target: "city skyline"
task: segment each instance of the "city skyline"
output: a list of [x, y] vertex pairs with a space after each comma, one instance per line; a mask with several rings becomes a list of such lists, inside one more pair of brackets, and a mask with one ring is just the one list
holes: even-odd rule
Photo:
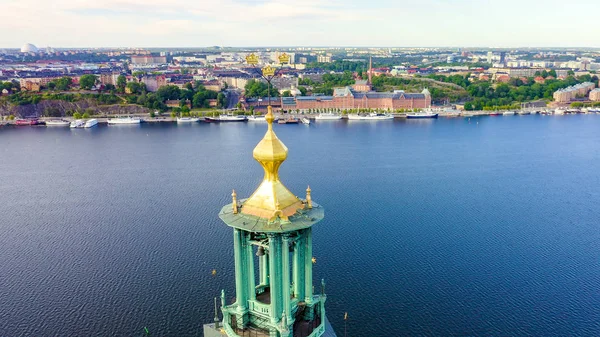
[[312, 0], [300, 2], [288, 0], [254, 1], [227, 0], [192, 3], [182, 0], [166, 2], [155, 0], [107, 0], [100, 4], [91, 0], [42, 2], [38, 0], [0, 0], [0, 28], [11, 34], [4, 34], [1, 48], [17, 48], [27, 42], [42, 47], [48, 46], [72, 48], [95, 47], [152, 47], [175, 48], [214, 46], [244, 46], [249, 47], [272, 46], [349, 46], [372, 47], [392, 46], [415, 47], [437, 46], [444, 47], [576, 47], [591, 48], [598, 47], [592, 33], [595, 29], [594, 14], [600, 5], [583, 0], [569, 2], [570, 9], [577, 10], [577, 22], [564, 30], [565, 14], [554, 9], [564, 7], [564, 3], [553, 0], [544, 2], [544, 7], [532, 0], [478, 3], [460, 0], [448, 2], [429, 0], [419, 2], [397, 1], [376, 1], [366, 4], [357, 0], [323, 2]]

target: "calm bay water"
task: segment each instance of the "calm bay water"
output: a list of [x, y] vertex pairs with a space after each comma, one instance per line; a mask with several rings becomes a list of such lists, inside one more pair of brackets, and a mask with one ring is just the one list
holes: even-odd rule
[[[327, 313], [339, 336], [343, 336], [343, 314], [348, 311], [348, 336], [503, 336], [600, 335], [600, 115], [522, 116], [382, 122], [323, 122], [310, 125], [275, 125], [275, 130], [291, 151], [281, 170], [282, 181], [300, 196], [310, 183], [314, 200], [326, 207], [326, 218], [314, 228], [315, 282], [324, 277], [327, 283]], [[252, 150], [265, 132], [265, 124], [232, 124], [102, 127], [94, 129], [0, 128], [0, 336], [142, 336], [146, 326], [154, 336], [201, 336], [201, 326], [213, 318], [212, 299], [224, 287], [229, 301], [234, 295], [232, 231], [216, 217], [235, 187], [239, 197], [248, 197], [262, 179], [262, 169], [252, 158]]]

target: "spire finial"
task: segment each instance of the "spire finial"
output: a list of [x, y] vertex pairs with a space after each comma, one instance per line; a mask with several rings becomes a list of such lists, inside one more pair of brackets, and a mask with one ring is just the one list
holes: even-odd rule
[[237, 195], [235, 191], [236, 190], [233, 190], [231, 195], [232, 197], [232, 205], [233, 213], [236, 214], [238, 213], [237, 200]]
[[310, 209], [312, 209], [312, 205], [311, 190], [309, 184], [306, 190], [306, 199], [307, 207]]

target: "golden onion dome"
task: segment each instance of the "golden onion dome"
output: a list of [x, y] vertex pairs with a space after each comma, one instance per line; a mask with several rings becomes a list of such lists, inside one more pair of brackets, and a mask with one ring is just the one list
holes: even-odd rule
[[263, 181], [252, 195], [242, 204], [241, 213], [255, 216], [266, 219], [273, 220], [278, 217], [286, 219], [304, 206], [301, 200], [288, 190], [279, 179], [278, 170], [287, 157], [288, 148], [277, 137], [273, 129], [274, 116], [272, 112], [272, 107], [268, 105], [268, 112], [265, 118], [268, 124], [268, 129], [262, 140], [258, 143], [253, 152], [253, 156], [261, 165], [265, 172]]

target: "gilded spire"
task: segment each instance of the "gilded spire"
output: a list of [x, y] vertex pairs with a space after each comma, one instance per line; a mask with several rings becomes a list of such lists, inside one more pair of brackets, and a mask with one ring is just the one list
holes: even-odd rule
[[263, 138], [255, 148], [253, 152], [253, 157], [260, 163], [263, 168], [265, 173], [263, 181], [254, 193], [243, 203], [241, 213], [252, 215], [271, 220], [279, 217], [285, 220], [299, 209], [303, 207], [303, 203], [292, 193], [287, 189], [279, 179], [278, 170], [287, 157], [288, 149], [277, 137], [273, 129], [274, 116], [272, 112], [272, 107], [268, 105], [268, 112], [265, 118], [268, 124], [268, 128], [266, 133]]

